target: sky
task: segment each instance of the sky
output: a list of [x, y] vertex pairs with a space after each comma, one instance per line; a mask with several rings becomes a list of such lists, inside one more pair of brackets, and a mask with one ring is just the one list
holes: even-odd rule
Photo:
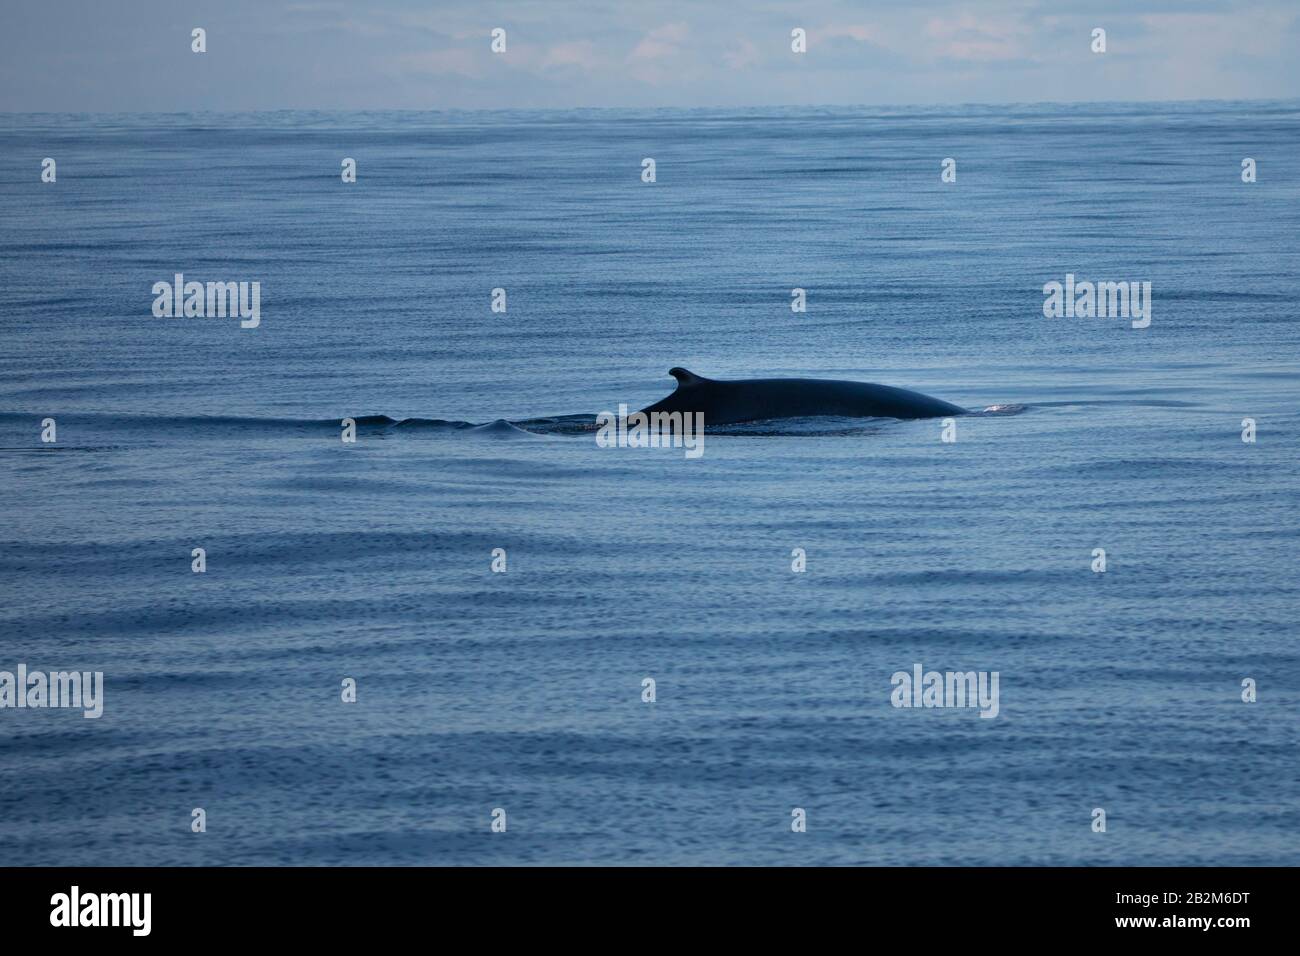
[[[467, 109], [987, 103], [1286, 98], [1300, 97], [1300, 2], [1296, 0], [976, 0], [970, 3], [941, 0], [806, 0], [799, 2], [648, 0], [642, 2], [422, 0], [0, 0], [0, 111], [158, 111], [312, 109]], [[207, 53], [191, 52], [191, 29], [206, 29]], [[806, 30], [807, 53], [791, 52], [791, 30]], [[1093, 28], [1106, 29], [1106, 53], [1091, 51]], [[505, 29], [506, 52], [491, 52], [492, 29]]]

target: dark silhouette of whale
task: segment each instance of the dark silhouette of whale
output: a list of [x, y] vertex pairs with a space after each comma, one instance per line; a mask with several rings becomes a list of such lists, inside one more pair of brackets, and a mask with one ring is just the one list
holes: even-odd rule
[[730, 380], [711, 380], [676, 366], [668, 371], [678, 382], [672, 394], [642, 410], [646, 414], [661, 412], [703, 413], [706, 426], [772, 419], [823, 416], [862, 417], [884, 417], [907, 419], [954, 416], [968, 413], [964, 408], [914, 391], [872, 383], [836, 380], [785, 378]]

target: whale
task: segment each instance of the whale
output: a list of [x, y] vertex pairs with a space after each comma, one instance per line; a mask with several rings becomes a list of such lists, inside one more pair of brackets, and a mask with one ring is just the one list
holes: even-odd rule
[[663, 399], [643, 409], [641, 414], [669, 413], [703, 413], [705, 424], [720, 425], [773, 419], [827, 416], [914, 419], [968, 415], [967, 409], [912, 390], [867, 382], [797, 378], [778, 378], [723, 380], [708, 379], [677, 366], [668, 372], [677, 382], [675, 390]]

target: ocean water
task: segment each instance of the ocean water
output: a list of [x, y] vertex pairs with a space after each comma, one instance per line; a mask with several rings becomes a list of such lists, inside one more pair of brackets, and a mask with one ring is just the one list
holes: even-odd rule
[[[1295, 864], [1300, 843], [1300, 518], [1297, 276], [1300, 272], [1300, 102], [962, 108], [207, 115], [0, 116], [0, 477], [0, 669], [103, 671], [104, 716], [54, 709], [0, 709], [0, 864]], [[646, 405], [670, 391], [672, 365], [712, 377], [807, 376], [882, 382], [1005, 413], [960, 417], [951, 443], [937, 421], [811, 419], [713, 431], [697, 460], [676, 449], [599, 449], [587, 424], [598, 411]], [[153, 284], [179, 272], [196, 281], [260, 281], [261, 322], [152, 316]], [[1152, 283], [1151, 321], [1043, 317], [1043, 284], [1066, 277]], [[893, 708], [891, 675], [913, 669], [999, 672], [999, 710]], [[505, 418], [528, 433], [464, 428]], [[341, 418], [359, 419], [357, 442], [340, 441]], [[342, 158], [357, 160], [358, 182], [340, 182]], [[40, 182], [42, 158], [57, 160], [57, 183]], [[1258, 182], [1241, 182], [1242, 158], [1256, 159]], [[940, 182], [944, 158], [957, 159], [957, 182]], [[57, 443], [41, 442], [42, 419], [56, 419]], [[807, 290], [807, 312], [790, 311], [794, 287]], [[643, 158], [656, 159], [657, 182], [640, 181]], [[791, 832], [794, 807], [807, 811], [807, 833]], [[357, 681], [357, 702], [341, 702], [342, 679]], [[491, 311], [492, 289], [507, 289], [507, 311]], [[208, 831], [191, 833], [191, 810], [202, 807]]]

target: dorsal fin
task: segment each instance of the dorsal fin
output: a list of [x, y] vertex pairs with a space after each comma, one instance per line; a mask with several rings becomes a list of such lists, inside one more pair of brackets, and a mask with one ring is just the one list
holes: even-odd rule
[[679, 388], [689, 386], [708, 380], [680, 367], [674, 367], [669, 370], [669, 374], [677, 380]]

